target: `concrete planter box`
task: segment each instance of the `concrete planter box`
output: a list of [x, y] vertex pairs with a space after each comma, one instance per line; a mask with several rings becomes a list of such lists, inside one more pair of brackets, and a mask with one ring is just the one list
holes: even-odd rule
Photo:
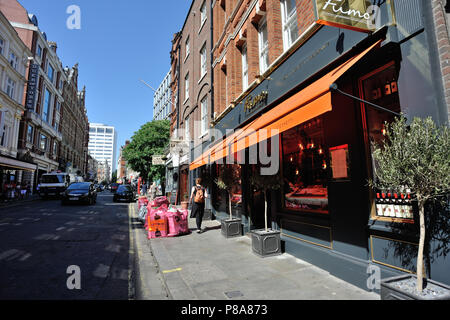
[[222, 235], [223, 235], [227, 238], [239, 237], [242, 236], [242, 220], [240, 219], [234, 218], [236, 219], [230, 219], [222, 220], [221, 223], [221, 229]]
[[263, 230], [254, 230], [251, 232], [252, 246], [252, 252], [261, 257], [268, 257], [282, 254], [281, 253], [281, 244], [280, 231], [270, 229], [266, 232], [264, 228]]
[[450, 286], [428, 279], [426, 286], [424, 284], [424, 293], [420, 295], [406, 288], [415, 287], [417, 279], [415, 275], [401, 275], [403, 276], [392, 277], [381, 281], [381, 300], [450, 300]]

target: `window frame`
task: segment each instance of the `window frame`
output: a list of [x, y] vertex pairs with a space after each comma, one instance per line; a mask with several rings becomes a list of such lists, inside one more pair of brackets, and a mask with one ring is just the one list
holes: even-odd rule
[[[42, 151], [47, 152], [48, 150], [48, 139], [49, 139], [47, 135], [46, 135], [41, 132], [40, 135], [39, 143], [39, 147]], [[45, 145], [43, 149], [42, 147], [42, 142], [45, 141]], [[42, 138], [45, 137], [45, 139]]]
[[13, 50], [10, 49], [9, 54], [9, 62], [12, 67], [17, 71], [18, 71], [18, 57]]
[[[29, 143], [33, 144], [34, 142], [34, 133], [35, 127], [33, 125], [29, 124], [28, 123], [27, 132], [26, 141]], [[31, 127], [31, 131], [30, 133], [30, 129]]]
[[207, 133], [208, 129], [208, 97], [206, 94], [200, 102], [201, 110], [201, 135], [203, 135]]
[[[45, 88], [44, 93], [44, 107], [42, 111], [42, 118], [48, 123], [50, 119], [52, 98], [52, 94], [50, 90], [47, 88]], [[48, 102], [47, 99], [47, 93], [49, 94], [48, 97]], [[48, 112], [45, 112], [46, 111]]]
[[[286, 2], [291, 0], [283, 0], [279, 2], [281, 6], [282, 25], [283, 41], [283, 45], [284, 51], [287, 51], [299, 37], [298, 33], [297, 18], [297, 11], [295, 6], [291, 12], [287, 12], [287, 7]], [[294, 25], [297, 30], [297, 36], [295, 39], [291, 39], [291, 30]]]
[[204, 77], [207, 73], [207, 58], [206, 45], [206, 41], [202, 47], [201, 46], [200, 53], [200, 79]]
[[248, 56], [247, 45], [245, 42], [242, 47], [241, 53], [242, 59], [242, 79], [243, 91], [245, 91], [248, 87], [249, 86], [248, 79]]
[[9, 75], [7, 75], [5, 92], [11, 99], [15, 100], [16, 87], [17, 83], [16, 81], [12, 79]]
[[184, 61], [186, 61], [190, 54], [190, 36], [188, 36], [185, 42], [185, 57]]
[[[259, 66], [259, 70], [261, 75], [265, 73], [267, 70], [269, 66], [269, 50], [267, 22], [266, 18], [263, 18], [258, 26], [258, 50]], [[263, 43], [264, 34], [264, 32], [266, 37], [266, 41], [264, 42]]]
[[185, 77], [185, 101], [189, 99], [189, 72], [188, 72]]
[[205, 0], [200, 7], [200, 29], [202, 28], [207, 19], [206, 4], [206, 0]]

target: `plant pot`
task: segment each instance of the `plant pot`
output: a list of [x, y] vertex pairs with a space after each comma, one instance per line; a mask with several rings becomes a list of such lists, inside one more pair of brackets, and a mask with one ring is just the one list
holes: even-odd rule
[[282, 254], [281, 253], [281, 242], [280, 231], [276, 230], [268, 229], [268, 231], [264, 229], [260, 230], [255, 230], [251, 231], [252, 247], [252, 252], [261, 257], [268, 257]]
[[240, 219], [235, 218], [231, 219], [221, 220], [221, 229], [222, 235], [223, 235], [227, 238], [239, 237], [242, 236], [242, 223], [241, 225], [242, 220]]
[[450, 300], [450, 286], [429, 279], [428, 278], [424, 284], [423, 293], [419, 294], [415, 291], [417, 279], [416, 275], [403, 275], [385, 279], [381, 281], [381, 300]]
[[182, 201], [181, 204], [181, 209], [184, 210], [188, 210], [189, 204], [189, 202], [187, 201]]

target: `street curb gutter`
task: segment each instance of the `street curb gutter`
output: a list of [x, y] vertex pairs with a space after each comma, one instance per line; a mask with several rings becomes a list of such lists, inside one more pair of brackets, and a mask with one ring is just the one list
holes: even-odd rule
[[[134, 284], [133, 288], [134, 292], [131, 299], [140, 300], [173, 300], [164, 279], [161, 274], [159, 266], [154, 256], [150, 242], [140, 228], [133, 229], [132, 226], [137, 219], [137, 216], [135, 208], [136, 203], [132, 203], [129, 208], [130, 224], [130, 240], [132, 241], [133, 251], [133, 270], [132, 275], [129, 280]], [[144, 246], [140, 245], [144, 242]]]

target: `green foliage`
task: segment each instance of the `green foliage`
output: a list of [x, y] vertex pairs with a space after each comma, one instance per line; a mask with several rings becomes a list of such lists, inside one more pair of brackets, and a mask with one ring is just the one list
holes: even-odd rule
[[261, 172], [261, 166], [255, 166], [255, 167], [250, 178], [250, 183], [253, 187], [254, 189], [264, 191], [264, 192], [268, 190], [278, 190], [282, 187], [281, 186], [280, 178], [278, 174], [274, 175], [262, 175]]
[[123, 155], [127, 162], [129, 167], [133, 170], [140, 173], [141, 177], [150, 181], [163, 180], [165, 176], [165, 166], [152, 166], [152, 159], [153, 155], [162, 155], [164, 150], [167, 148], [170, 138], [170, 121], [166, 120], [148, 122], [143, 126], [133, 136], [130, 143], [123, 151]]
[[220, 172], [218, 176], [214, 181], [219, 189], [225, 190], [229, 193], [235, 185], [239, 183], [240, 176], [239, 178], [235, 173], [232, 165], [224, 164], [221, 168]]
[[375, 180], [370, 184], [379, 189], [392, 189], [402, 191], [409, 189], [420, 199], [425, 201], [450, 192], [450, 147], [449, 130], [448, 126], [437, 127], [431, 118], [424, 119], [416, 118], [408, 126], [405, 118], [397, 118], [394, 122], [386, 125], [387, 131], [385, 142], [380, 145], [373, 145], [373, 157], [376, 163], [375, 172]]

